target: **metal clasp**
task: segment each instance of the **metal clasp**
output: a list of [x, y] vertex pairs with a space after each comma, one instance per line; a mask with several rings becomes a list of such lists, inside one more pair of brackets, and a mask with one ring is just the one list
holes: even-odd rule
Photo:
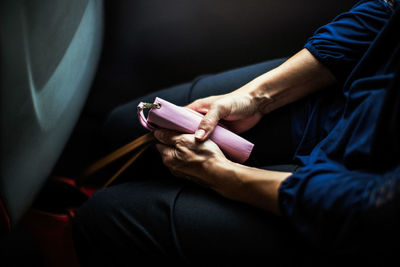
[[142, 102], [140, 106], [141, 109], [152, 108], [160, 109], [161, 108], [161, 104], [159, 103], [148, 103]]

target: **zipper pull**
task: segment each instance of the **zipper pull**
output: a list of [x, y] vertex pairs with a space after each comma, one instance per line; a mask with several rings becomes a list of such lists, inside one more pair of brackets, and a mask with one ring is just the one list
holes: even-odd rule
[[161, 108], [161, 104], [159, 103], [149, 103], [141, 102], [138, 107], [140, 109], [154, 108], [159, 109]]

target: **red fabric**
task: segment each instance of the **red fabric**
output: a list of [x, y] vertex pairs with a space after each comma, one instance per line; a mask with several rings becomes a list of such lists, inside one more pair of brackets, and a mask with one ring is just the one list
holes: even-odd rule
[[80, 266], [74, 249], [72, 238], [72, 233], [70, 221], [71, 218], [69, 214], [62, 214], [58, 215], [37, 210], [29, 210], [23, 221], [26, 226], [30, 231], [37, 242], [42, 252], [43, 258], [46, 266], [73, 267]]
[[[73, 207], [65, 210], [62, 214], [58, 214], [36, 209], [30, 209], [24, 218], [23, 222], [30, 231], [40, 247], [46, 266], [53, 267], [53, 266], [62, 267], [78, 267], [79, 263], [75, 251], [72, 238], [71, 219], [73, 218], [78, 207]], [[78, 187], [74, 179], [66, 177], [55, 177], [54, 179], [76, 188], [89, 197], [99, 189], [94, 187]], [[50, 199], [46, 201], [51, 201]]]
[[90, 197], [91, 196], [97, 191], [99, 190], [99, 187], [92, 186], [88, 186], [86, 185], [78, 187], [76, 182], [75, 179], [70, 178], [66, 177], [56, 177], [55, 179], [62, 181], [75, 187], [79, 188], [80, 191], [84, 193], [88, 196]]

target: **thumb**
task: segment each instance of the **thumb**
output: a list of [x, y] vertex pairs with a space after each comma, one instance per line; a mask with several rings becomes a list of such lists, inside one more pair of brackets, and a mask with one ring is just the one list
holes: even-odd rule
[[195, 134], [195, 138], [199, 141], [203, 141], [207, 139], [211, 135], [218, 123], [222, 115], [218, 108], [211, 108], [202, 119]]

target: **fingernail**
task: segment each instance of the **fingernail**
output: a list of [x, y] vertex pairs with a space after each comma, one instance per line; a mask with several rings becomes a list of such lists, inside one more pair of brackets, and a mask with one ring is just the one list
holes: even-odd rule
[[204, 137], [205, 133], [205, 130], [201, 129], [198, 129], [195, 133], [195, 138], [196, 138], [200, 139]]

